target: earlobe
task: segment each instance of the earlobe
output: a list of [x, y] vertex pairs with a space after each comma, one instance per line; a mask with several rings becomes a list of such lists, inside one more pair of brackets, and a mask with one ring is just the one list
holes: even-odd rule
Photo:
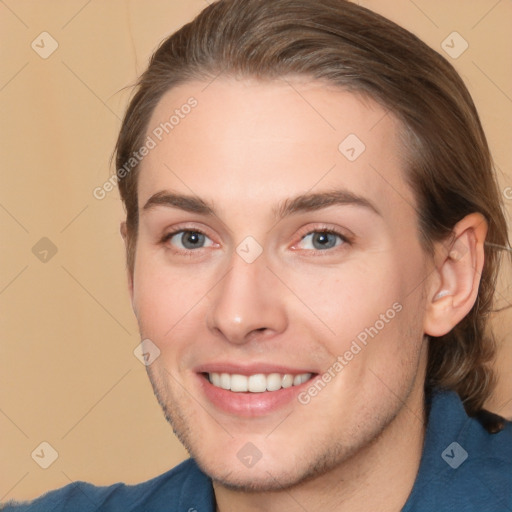
[[127, 242], [127, 228], [126, 223], [124, 220], [120, 225], [120, 233], [126, 245]]
[[484, 244], [487, 233], [487, 223], [484, 217], [478, 213], [474, 213], [465, 217], [455, 225], [450, 239], [436, 248], [436, 278], [428, 300], [426, 313], [424, 321], [424, 333], [436, 337], [449, 333], [469, 312], [477, 299], [479, 285], [484, 262]]
[[[124, 242], [125, 246], [125, 252], [128, 256], [128, 239], [127, 226], [124, 220], [120, 225], [120, 232]], [[128, 286], [131, 300], [133, 305], [133, 275], [130, 269], [127, 269]]]

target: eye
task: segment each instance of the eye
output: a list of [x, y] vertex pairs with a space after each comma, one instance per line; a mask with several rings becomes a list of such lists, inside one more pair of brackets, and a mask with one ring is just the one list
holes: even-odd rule
[[325, 250], [334, 248], [348, 242], [345, 237], [335, 232], [329, 231], [314, 231], [303, 236], [297, 247], [301, 249], [314, 250]]
[[202, 232], [189, 230], [182, 230], [165, 236], [165, 240], [179, 249], [184, 250], [191, 250], [204, 248], [213, 246], [213, 241]]

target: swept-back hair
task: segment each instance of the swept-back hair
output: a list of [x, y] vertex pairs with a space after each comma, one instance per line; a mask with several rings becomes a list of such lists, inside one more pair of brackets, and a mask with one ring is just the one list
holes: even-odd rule
[[298, 76], [321, 81], [369, 96], [391, 112], [402, 122], [406, 155], [406, 177], [416, 197], [419, 234], [424, 250], [432, 254], [434, 242], [446, 239], [457, 222], [472, 212], [480, 212], [488, 222], [488, 235], [485, 247], [485, 260], [477, 300], [470, 312], [452, 331], [441, 337], [429, 339], [427, 386], [438, 386], [456, 391], [462, 399], [469, 414], [477, 414], [493, 389], [494, 379], [490, 364], [495, 352], [495, 342], [486, 325], [492, 307], [500, 256], [496, 247], [509, 247], [505, 216], [488, 145], [474, 104], [465, 85], [451, 64], [410, 32], [374, 12], [345, 0], [220, 0], [207, 7], [192, 21], [166, 39], [154, 54], [140, 79], [123, 121], [116, 147], [116, 162], [121, 196], [126, 209], [128, 238], [127, 261], [129, 270], [133, 271], [138, 226], [137, 187], [138, 165], [128, 173], [120, 171], [133, 153], [143, 145], [150, 118], [158, 102], [169, 89], [192, 80], [211, 80], [220, 74], [269, 80], [290, 76]]

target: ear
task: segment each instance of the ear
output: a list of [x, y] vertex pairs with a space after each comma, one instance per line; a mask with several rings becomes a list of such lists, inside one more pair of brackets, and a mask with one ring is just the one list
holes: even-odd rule
[[[125, 253], [128, 254], [128, 233], [126, 223], [124, 220], [120, 225], [120, 232], [124, 242], [125, 246]], [[128, 268], [127, 273], [128, 281], [128, 285], [130, 296], [133, 305], [133, 275], [132, 273]]]
[[486, 220], [480, 213], [471, 213], [456, 224], [449, 239], [443, 243], [439, 243], [436, 248], [434, 277], [429, 294], [424, 322], [424, 332], [431, 336], [439, 337], [449, 332], [469, 313], [477, 298], [481, 275], [484, 263], [484, 244], [488, 227]]

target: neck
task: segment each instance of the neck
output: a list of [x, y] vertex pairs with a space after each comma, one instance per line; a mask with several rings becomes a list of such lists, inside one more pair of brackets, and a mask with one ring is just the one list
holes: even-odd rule
[[329, 510], [363, 512], [378, 510], [384, 512], [397, 512], [403, 507], [414, 484], [420, 463], [425, 433], [425, 419], [423, 387], [415, 386], [408, 399], [394, 419], [373, 442], [331, 471], [316, 478], [281, 491], [265, 493], [245, 493], [228, 489], [214, 482], [214, 487], [217, 504], [217, 512], [254, 512], [258, 511], [301, 512], [305, 510], [312, 512]]

